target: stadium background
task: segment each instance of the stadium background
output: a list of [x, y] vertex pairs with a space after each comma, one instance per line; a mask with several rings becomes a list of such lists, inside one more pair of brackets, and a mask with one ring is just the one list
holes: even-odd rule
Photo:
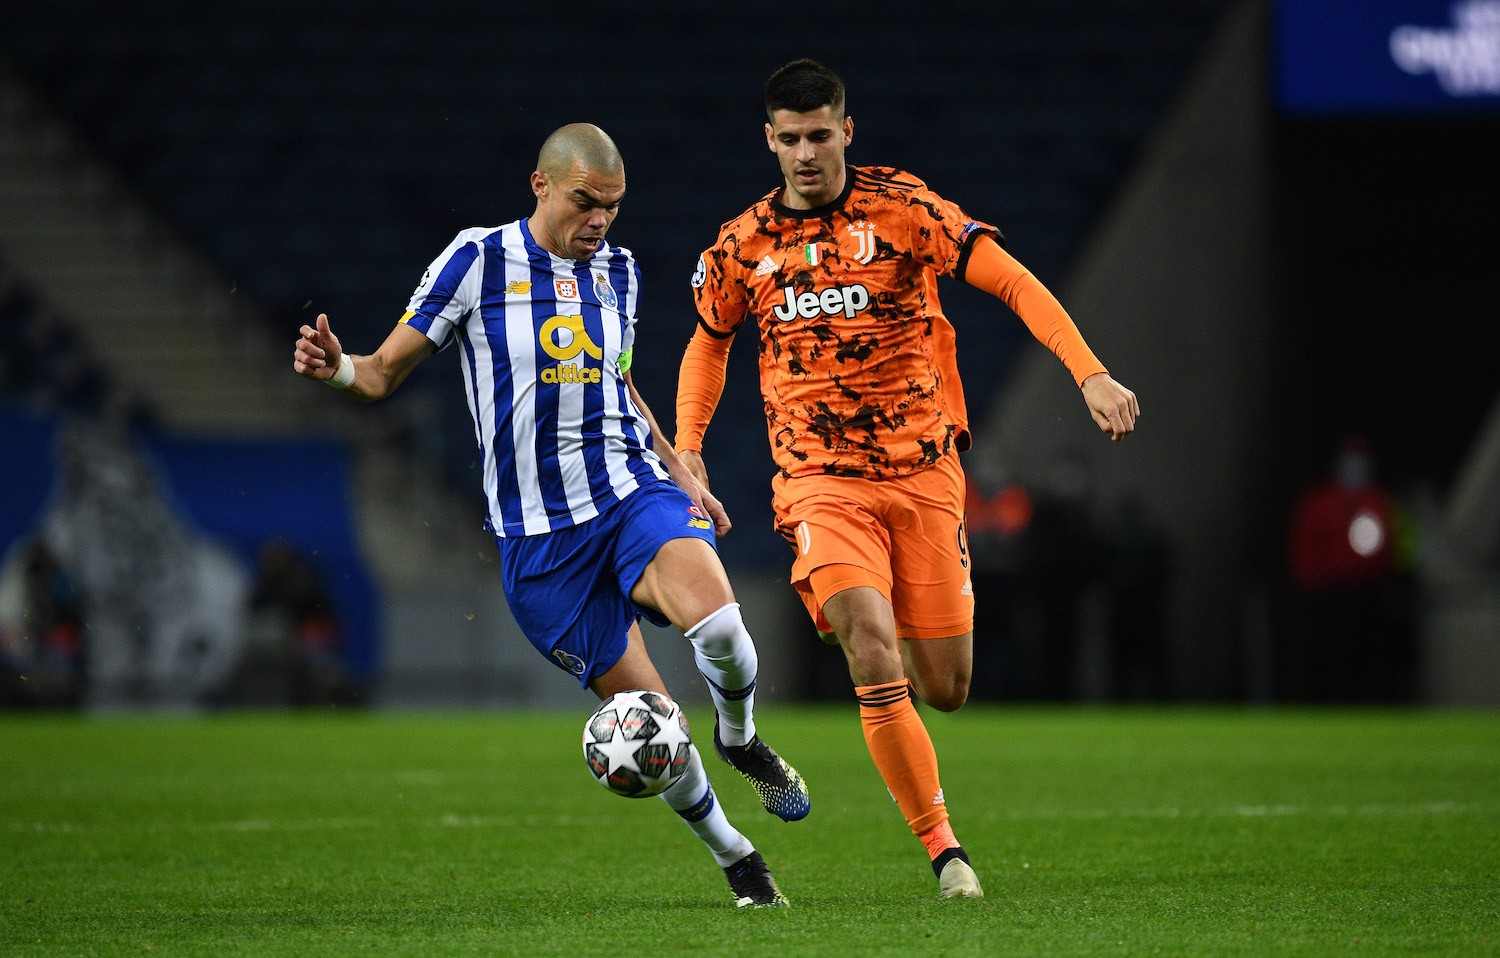
[[[385, 333], [428, 261], [460, 227], [503, 222], [531, 211], [525, 182], [541, 139], [560, 123], [586, 118], [612, 133], [626, 157], [630, 196], [610, 237], [637, 252], [646, 277], [636, 381], [669, 432], [677, 359], [693, 324], [686, 278], [719, 224], [776, 184], [760, 129], [759, 86], [771, 69], [798, 55], [824, 59], [848, 80], [856, 133], [850, 162], [901, 165], [1007, 233], [1011, 250], [1062, 298], [1113, 372], [1143, 398], [1141, 433], [1116, 448], [1097, 440], [1066, 375], [1003, 308], [957, 283], [944, 285], [978, 441], [970, 472], [1013, 470], [1038, 487], [1061, 460], [1082, 467], [1094, 511], [1138, 501], [1166, 534], [1175, 559], [1165, 632], [1172, 700], [1282, 699], [1277, 649], [1285, 642], [1285, 527], [1298, 491], [1322, 474], [1339, 439], [1360, 432], [1418, 523], [1422, 700], [1493, 703], [1499, 683], [1494, 369], [1497, 97], [1363, 102], [1300, 98], [1320, 80], [1293, 72], [1277, 29], [1311, 10], [1335, 18], [1350, 5], [1170, 0], [1148, 3], [955, 4], [914, 16], [909, 5], [831, 3], [811, 15], [678, 3], [537, 7], [455, 0], [427, 4], [21, 3], [0, 13], [6, 361], [4, 545], [12, 555], [59, 502], [71, 398], [116, 412], [130, 395], [141, 460], [186, 536], [222, 545], [245, 572], [220, 591], [240, 595], [266, 542], [288, 539], [327, 577], [354, 681], [379, 705], [543, 704], [577, 697], [514, 633], [496, 586], [492, 546], [480, 531], [471, 437], [450, 356], [437, 356], [382, 407], [351, 409], [288, 371], [295, 327], [324, 310], [349, 348], [367, 352]], [[767, 461], [748, 344], [739, 344], [708, 452], [717, 490], [738, 524], [722, 549], [762, 650], [768, 698], [838, 693], [836, 667], [810, 637], [786, 590], [784, 545], [768, 530]], [[138, 627], [120, 682], [88, 692], [100, 707], [224, 700], [206, 670], [143, 675], [155, 638]], [[1471, 4], [1387, 0], [1353, 16], [1444, 27]], [[86, 361], [70, 363], [22, 334], [37, 317], [60, 320]], [[652, 637], [679, 694], [697, 689], [680, 642]], [[1075, 697], [1102, 697], [1104, 660], [1082, 656]], [[1340, 31], [1321, 48], [1337, 78]]]

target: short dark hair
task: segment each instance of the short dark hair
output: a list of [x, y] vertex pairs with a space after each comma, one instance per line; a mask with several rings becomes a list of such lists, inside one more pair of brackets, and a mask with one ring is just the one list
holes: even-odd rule
[[835, 113], [841, 116], [844, 112], [846, 89], [844, 83], [834, 72], [815, 60], [803, 58], [788, 63], [775, 71], [765, 83], [765, 105], [768, 117], [773, 117], [775, 111], [784, 109], [799, 113], [809, 112], [831, 105]]

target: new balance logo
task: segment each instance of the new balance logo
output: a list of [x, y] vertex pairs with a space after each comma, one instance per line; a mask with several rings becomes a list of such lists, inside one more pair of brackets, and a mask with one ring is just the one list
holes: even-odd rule
[[755, 276], [761, 276], [769, 274], [775, 271], [777, 267], [775, 262], [767, 254], [759, 264], [755, 272]]

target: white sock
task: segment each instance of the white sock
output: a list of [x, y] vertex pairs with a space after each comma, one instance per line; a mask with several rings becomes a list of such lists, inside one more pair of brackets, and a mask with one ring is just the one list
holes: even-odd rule
[[755, 684], [758, 668], [758, 657], [754, 643], [744, 625], [737, 602], [722, 607], [685, 632], [693, 646], [696, 665], [706, 681], [718, 715], [721, 742], [726, 745], [745, 745], [755, 736], [755, 725], [753, 717]]
[[681, 778], [660, 796], [687, 824], [694, 833], [709, 849], [720, 867], [727, 867], [750, 853], [754, 848], [750, 841], [733, 827], [716, 799], [696, 746], [691, 748], [691, 759]]

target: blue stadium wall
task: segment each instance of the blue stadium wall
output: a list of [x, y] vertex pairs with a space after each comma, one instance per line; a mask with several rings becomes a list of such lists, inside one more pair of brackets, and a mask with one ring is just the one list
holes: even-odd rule
[[[158, 436], [143, 440], [140, 448], [156, 469], [168, 502], [174, 506], [185, 526], [231, 551], [252, 574], [261, 546], [277, 538], [303, 551], [324, 575], [344, 634], [346, 663], [353, 678], [369, 683], [380, 671], [379, 629], [382, 613], [381, 594], [360, 552], [348, 450], [341, 444], [317, 440], [213, 440]], [[18, 542], [38, 531], [58, 481], [55, 450], [58, 423], [17, 409], [0, 407], [0, 449], [5, 449], [5, 495], [0, 497], [0, 556], [8, 555]]]

